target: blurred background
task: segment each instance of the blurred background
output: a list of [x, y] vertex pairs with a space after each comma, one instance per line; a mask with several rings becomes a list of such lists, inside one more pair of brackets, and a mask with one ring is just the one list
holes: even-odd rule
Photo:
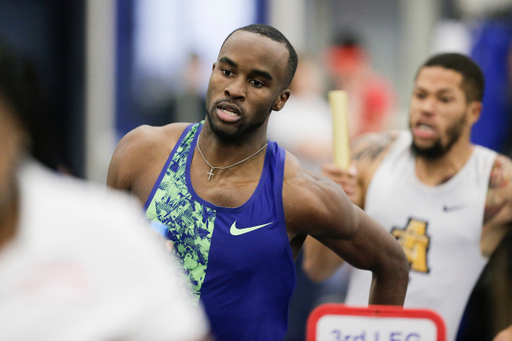
[[[314, 169], [330, 158], [330, 114], [326, 99], [328, 90], [343, 89], [349, 93], [349, 123], [351, 137], [367, 131], [407, 127], [408, 105], [415, 73], [419, 65], [433, 53], [453, 51], [471, 55], [483, 69], [487, 80], [482, 117], [473, 130], [473, 141], [510, 156], [512, 152], [511, 85], [512, 0], [160, 0], [0, 0], [0, 34], [35, 61], [41, 74], [51, 109], [47, 119], [53, 129], [56, 143], [54, 152], [62, 172], [105, 184], [108, 165], [119, 138], [140, 124], [161, 125], [178, 121], [197, 122], [205, 117], [204, 100], [209, 74], [223, 40], [235, 28], [254, 23], [265, 23], [275, 26], [286, 35], [299, 53], [300, 63], [290, 102], [283, 111], [272, 115], [269, 127], [269, 136], [297, 155], [305, 167]], [[489, 340], [497, 330], [512, 322], [511, 257], [509, 237], [496, 252], [477, 285], [469, 304], [460, 334], [460, 340]], [[344, 269], [326, 284], [314, 285], [303, 276], [299, 259], [297, 292], [292, 302], [288, 340], [303, 340], [307, 315], [316, 304], [328, 301], [343, 301], [344, 287], [349, 269]]]

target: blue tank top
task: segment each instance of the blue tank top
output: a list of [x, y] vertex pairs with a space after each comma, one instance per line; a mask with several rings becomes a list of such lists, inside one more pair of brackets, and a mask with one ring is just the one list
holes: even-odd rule
[[255, 191], [248, 201], [236, 208], [220, 207], [203, 200], [195, 193], [190, 180], [190, 166], [202, 122], [186, 128], [168, 159], [145, 205], [146, 215], [150, 220], [166, 226], [165, 236], [174, 243], [174, 252], [181, 262], [197, 300], [201, 301], [209, 318], [214, 336], [220, 341], [282, 340], [286, 332], [289, 302], [294, 289], [296, 278], [293, 257], [286, 230], [282, 197], [285, 151], [274, 142], [269, 141], [266, 153], [262, 175]]

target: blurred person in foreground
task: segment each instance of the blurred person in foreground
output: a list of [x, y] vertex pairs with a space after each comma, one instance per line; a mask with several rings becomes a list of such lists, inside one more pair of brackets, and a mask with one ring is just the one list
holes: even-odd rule
[[[438, 312], [447, 324], [447, 341], [455, 340], [463, 312], [473, 288], [489, 258], [508, 231], [512, 220], [512, 164], [510, 159], [470, 142], [471, 128], [480, 116], [484, 86], [484, 77], [480, 69], [470, 58], [460, 54], [450, 53], [433, 56], [421, 66], [416, 76], [410, 107], [410, 129], [406, 131], [364, 135], [352, 142], [352, 161], [357, 173], [350, 173], [332, 165], [324, 165], [323, 172], [342, 186], [351, 200], [384, 226], [401, 244], [409, 260], [410, 279], [404, 307], [428, 308]], [[327, 278], [343, 263], [342, 259], [314, 240], [307, 240], [304, 267], [309, 276], [318, 281]], [[366, 290], [372, 281], [368, 273], [355, 269], [352, 273], [346, 300], [347, 305], [364, 305], [367, 300]]]
[[389, 81], [375, 71], [364, 47], [360, 40], [354, 34], [342, 33], [326, 51], [327, 66], [335, 89], [347, 91], [348, 98], [348, 108], [347, 112], [350, 138], [352, 139], [363, 134], [373, 132], [380, 132], [390, 128], [395, 124], [395, 92]]
[[[42, 130], [44, 126], [38, 81], [32, 65], [18, 56], [2, 41], [0, 45], [0, 297], [0, 339], [13, 341], [38, 340], [106, 340], [203, 340], [208, 332], [208, 324], [202, 311], [192, 305], [192, 299], [180, 280], [177, 265], [163, 250], [143, 224], [140, 204], [124, 194], [87, 184], [80, 180], [57, 174], [29, 155], [33, 145], [40, 152], [48, 137]], [[45, 153], [34, 153], [41, 162], [52, 163]]]
[[357, 267], [371, 270], [374, 276], [370, 303], [402, 305], [405, 295], [408, 277], [405, 255], [397, 242], [381, 227], [348, 199], [341, 187], [326, 177], [304, 170], [295, 157], [267, 138], [267, 125], [271, 112], [281, 110], [290, 96], [289, 88], [297, 65], [297, 55], [288, 40], [275, 28], [265, 25], [250, 25], [233, 31], [226, 39], [213, 66], [206, 97], [206, 121], [195, 124], [180, 123], [157, 127], [142, 126], [127, 134], [118, 145], [109, 166], [108, 183], [112, 187], [128, 190], [145, 204], [147, 218], [166, 226], [162, 233], [174, 243], [174, 251], [188, 275], [197, 300], [202, 301], [211, 323], [214, 336], [223, 341], [282, 340], [287, 328], [288, 306], [296, 281], [294, 262], [308, 233], [320, 240]]

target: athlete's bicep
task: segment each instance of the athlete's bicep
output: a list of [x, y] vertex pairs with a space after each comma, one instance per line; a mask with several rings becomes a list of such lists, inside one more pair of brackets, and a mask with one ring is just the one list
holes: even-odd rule
[[310, 236], [308, 236], [304, 244], [303, 262], [302, 265], [304, 271], [311, 280], [315, 282], [320, 282], [332, 276], [344, 262], [344, 260], [329, 248], [317, 240]]
[[357, 219], [357, 228], [354, 233], [350, 238], [342, 239], [319, 236], [316, 238], [335, 252], [342, 258], [355, 267], [370, 270], [378, 268], [391, 259], [401, 258], [403, 255], [403, 250], [395, 239], [379, 224], [358, 207], [353, 204], [353, 208], [356, 213]]
[[131, 132], [122, 138], [115, 150], [110, 162], [107, 175], [107, 185], [110, 187], [123, 190], [130, 190], [132, 173], [136, 166], [133, 162], [137, 163], [136, 154], [132, 152], [136, 147], [138, 134], [135, 132]]
[[113, 155], [109, 164], [107, 176], [107, 186], [118, 189], [129, 190], [129, 183], [123, 175], [125, 172], [125, 162], [127, 161], [124, 156], [125, 152], [124, 147], [121, 141], [117, 147]]

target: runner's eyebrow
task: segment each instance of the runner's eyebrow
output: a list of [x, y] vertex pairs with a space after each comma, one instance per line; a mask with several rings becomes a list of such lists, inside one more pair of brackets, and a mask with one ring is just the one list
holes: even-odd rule
[[[269, 72], [261, 70], [255, 69], [253, 69], [252, 71], [251, 69], [251, 73], [261, 77], [269, 81], [272, 81], [273, 79], [272, 75]], [[219, 63], [224, 63], [229, 65], [233, 67], [239, 67], [237, 66], [239, 65], [229, 58], [224, 56], [219, 59]]]
[[270, 73], [269, 73], [265, 71], [255, 69], [250, 72], [252, 73], [266, 79], [266, 80], [271, 81], [273, 80], [273, 78]]
[[227, 57], [222, 57], [219, 59], [219, 63], [225, 63], [229, 65], [234, 67], [238, 67], [238, 66], [234, 61]]
[[442, 89], [437, 92], [440, 94], [450, 94], [454, 92], [454, 90], [449, 88], [444, 88], [446, 89]]

